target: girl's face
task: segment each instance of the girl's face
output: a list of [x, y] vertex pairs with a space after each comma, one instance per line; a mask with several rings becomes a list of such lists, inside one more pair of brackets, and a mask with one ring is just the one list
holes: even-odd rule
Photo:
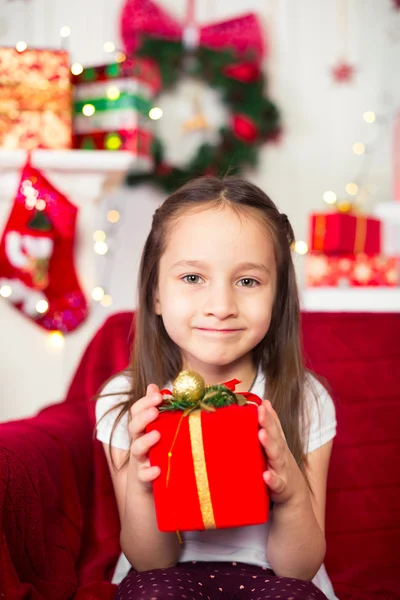
[[251, 360], [251, 351], [263, 339], [269, 328], [276, 284], [276, 267], [272, 243], [262, 226], [261, 220], [243, 215], [239, 216], [230, 208], [211, 208], [199, 212], [189, 212], [179, 218], [173, 228], [168, 240], [165, 252], [160, 260], [158, 288], [156, 296], [156, 313], [161, 315], [168, 335], [181, 349], [185, 368], [190, 368], [205, 374], [215, 367], [225, 368], [231, 364]]

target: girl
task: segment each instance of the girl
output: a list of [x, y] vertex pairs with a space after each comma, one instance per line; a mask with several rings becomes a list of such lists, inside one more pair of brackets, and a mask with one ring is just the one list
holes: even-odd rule
[[[299, 302], [291, 249], [295, 237], [286, 215], [280, 214], [273, 202], [256, 186], [241, 179], [204, 177], [194, 180], [171, 195], [156, 212], [142, 256], [139, 278], [139, 297], [132, 364], [129, 370], [109, 381], [97, 403], [97, 437], [103, 442], [116, 494], [121, 523], [121, 546], [123, 551], [114, 578], [119, 584], [116, 599], [168, 600], [172, 598], [200, 600], [223, 599], [335, 599], [333, 590], [322, 563], [325, 553], [324, 527], [326, 484], [332, 441], [336, 431], [335, 408], [325, 389], [304, 368], [301, 349]], [[158, 467], [149, 466], [148, 453], [161, 437], [157, 431], [145, 434], [146, 426], [157, 419], [161, 388], [168, 387], [182, 369], [198, 371], [209, 385], [236, 378], [242, 381], [237, 391], [250, 391], [266, 399], [259, 409], [259, 439], [265, 451], [269, 465], [264, 477], [274, 507], [265, 525], [218, 530], [184, 532], [181, 546], [176, 534], [158, 531], [151, 484], [160, 474]]]

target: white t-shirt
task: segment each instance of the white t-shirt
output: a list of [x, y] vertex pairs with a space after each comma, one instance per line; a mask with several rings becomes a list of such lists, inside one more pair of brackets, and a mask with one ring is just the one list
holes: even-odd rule
[[[238, 528], [183, 532], [184, 547], [179, 561], [210, 561], [239, 562], [271, 568], [266, 557], [266, 551], [269, 526], [268, 522], [264, 524]], [[334, 403], [325, 389], [315, 378], [311, 378], [306, 387], [306, 397], [309, 415], [308, 436], [305, 450], [308, 454], [333, 439], [336, 433], [336, 419]], [[109, 444], [111, 431], [120, 408], [110, 412], [98, 423], [105, 413], [114, 406], [125, 400], [124, 395], [130, 390], [130, 382], [127, 373], [121, 373], [113, 378], [106, 386], [96, 404], [97, 438], [104, 443]], [[117, 448], [129, 450], [130, 444], [128, 429], [128, 415], [127, 412], [117, 425], [113, 435], [112, 445]], [[323, 564], [313, 580], [314, 584], [322, 590], [329, 600], [337, 600]], [[113, 582], [118, 583], [126, 576], [131, 566], [126, 557], [121, 554], [114, 573]], [[259, 371], [251, 391], [260, 397], [264, 396], [265, 379], [263, 374]]]

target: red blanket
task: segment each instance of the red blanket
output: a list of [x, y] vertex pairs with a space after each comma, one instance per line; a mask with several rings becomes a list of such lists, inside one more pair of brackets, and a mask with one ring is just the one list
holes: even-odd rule
[[[92, 436], [94, 421], [94, 403], [89, 401], [106, 379], [126, 366], [129, 354], [132, 313], [123, 313], [110, 318], [88, 347], [69, 390], [66, 401], [42, 411], [36, 418], [0, 425], [0, 590], [8, 600], [58, 600], [111, 600], [115, 589], [109, 582], [119, 551], [119, 525], [114, 496], [101, 445]], [[329, 380], [336, 404], [339, 426], [330, 468], [327, 505], [327, 530], [328, 552], [326, 562], [340, 600], [393, 600], [398, 597], [399, 563], [400, 505], [399, 501], [400, 473], [396, 466], [400, 457], [398, 427], [400, 420], [400, 315], [342, 315], [304, 314], [303, 318], [305, 347], [310, 366]]]

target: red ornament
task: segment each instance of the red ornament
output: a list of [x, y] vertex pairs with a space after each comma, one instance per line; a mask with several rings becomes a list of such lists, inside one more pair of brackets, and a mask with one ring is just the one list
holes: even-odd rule
[[246, 115], [242, 114], [237, 114], [233, 116], [233, 129], [235, 136], [243, 141], [251, 143], [255, 141], [258, 135], [258, 130], [251, 118]]
[[157, 176], [169, 175], [173, 170], [173, 168], [169, 165], [165, 163], [161, 163], [159, 164], [158, 164], [155, 171]]
[[393, 0], [394, 9], [396, 10], [400, 10], [400, 0]]
[[253, 63], [246, 62], [242, 62], [229, 66], [224, 69], [224, 74], [243, 83], [252, 83], [260, 78], [261, 74], [260, 68], [257, 64]]
[[355, 74], [355, 68], [351, 65], [347, 63], [344, 62], [340, 63], [332, 69], [333, 79], [338, 82], [351, 82]]

